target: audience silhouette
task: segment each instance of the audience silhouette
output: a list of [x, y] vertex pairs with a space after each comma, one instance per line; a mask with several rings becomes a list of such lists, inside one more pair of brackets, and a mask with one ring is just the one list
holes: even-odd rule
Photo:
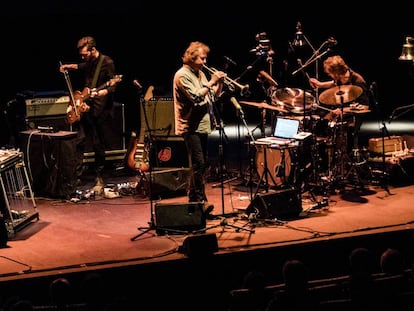
[[286, 260], [282, 269], [282, 274], [284, 281], [284, 287], [281, 291], [276, 291], [273, 298], [269, 302], [265, 310], [267, 311], [282, 310], [290, 311], [297, 310], [306, 310], [310, 311], [319, 309], [318, 308], [319, 301], [310, 293], [308, 285], [308, 269], [302, 261], [295, 259]]

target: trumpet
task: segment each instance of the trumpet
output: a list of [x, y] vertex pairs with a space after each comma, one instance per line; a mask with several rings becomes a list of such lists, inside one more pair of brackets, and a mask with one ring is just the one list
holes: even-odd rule
[[[247, 95], [249, 90], [249, 85], [247, 84], [243, 85], [236, 81], [228, 77], [225, 77], [224, 82], [226, 84], [230, 91], [235, 91], [235, 87], [239, 88], [242, 96]], [[218, 71], [218, 70], [212, 67], [209, 67], [205, 65], [202, 66], [211, 74], [213, 74]]]

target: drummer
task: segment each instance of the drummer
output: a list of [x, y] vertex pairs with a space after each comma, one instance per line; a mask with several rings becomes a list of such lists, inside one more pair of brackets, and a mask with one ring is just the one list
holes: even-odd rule
[[[309, 78], [309, 82], [312, 88], [322, 88], [326, 89], [344, 85], [354, 85], [361, 88], [362, 92], [353, 102], [354, 105], [358, 104], [366, 106], [368, 110], [369, 104], [369, 90], [368, 85], [362, 75], [352, 70], [345, 62], [342, 57], [338, 55], [327, 57], [323, 63], [324, 72], [333, 80], [321, 81], [315, 78]], [[325, 114], [324, 118], [336, 122], [343, 112], [343, 122], [347, 122], [348, 133], [348, 150], [357, 149], [359, 148], [358, 139], [359, 131], [363, 121], [363, 114], [348, 113], [344, 113], [340, 106]], [[352, 104], [348, 102], [347, 104]]]

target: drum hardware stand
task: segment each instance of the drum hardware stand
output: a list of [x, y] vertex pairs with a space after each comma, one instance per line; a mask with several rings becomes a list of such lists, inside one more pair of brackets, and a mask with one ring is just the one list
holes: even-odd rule
[[[351, 182], [351, 184], [354, 188], [358, 187], [362, 189], [365, 187], [365, 183], [361, 176], [361, 167], [368, 161], [364, 160], [359, 162], [359, 149], [355, 145], [355, 141], [357, 138], [358, 132], [354, 128], [353, 141], [353, 147], [351, 156], [348, 152], [348, 141], [347, 136], [348, 134], [347, 129], [344, 124], [349, 125], [343, 121], [343, 111], [344, 107], [343, 98], [342, 94], [339, 94], [341, 102], [340, 125], [340, 129], [339, 133], [341, 140], [342, 138], [341, 150], [339, 150], [340, 156], [339, 167], [340, 171], [339, 175], [341, 180], [345, 183], [347, 182]], [[336, 138], [334, 142], [336, 146]], [[350, 180], [352, 176], [353, 180]]]
[[[311, 207], [310, 210], [317, 209], [328, 206], [328, 202], [326, 190], [322, 184], [323, 194], [323, 200], [319, 202], [314, 192], [315, 188], [318, 184], [319, 173], [312, 151], [311, 161], [313, 178], [315, 178], [315, 182], [313, 185], [305, 181], [301, 178], [299, 182], [299, 189], [300, 199], [303, 200], [303, 194], [307, 192], [310, 195], [312, 202], [316, 204]], [[298, 65], [301, 67], [291, 75], [295, 74], [300, 71], [302, 72], [305, 79], [309, 82], [310, 77], [305, 68], [315, 60], [315, 69], [316, 79], [318, 79], [318, 58], [313, 59], [313, 57], [317, 56], [319, 52], [323, 45], [317, 50], [312, 46], [306, 36], [302, 35], [306, 42], [310, 46], [314, 53], [304, 66], [301, 59], [297, 59]], [[306, 107], [306, 90], [304, 86], [302, 90], [303, 92], [303, 131], [310, 130], [306, 126], [306, 118], [307, 114]], [[306, 168], [306, 165], [304, 168], [300, 168], [299, 175], [302, 176]], [[312, 140], [313, 138], [312, 146], [315, 147], [316, 143], [316, 139], [313, 134]], [[318, 89], [316, 89], [316, 98], [318, 98]], [[309, 124], [310, 128], [313, 129], [313, 124]], [[310, 122], [312, 122], [312, 118], [310, 118]], [[316, 102], [318, 107], [320, 105]], [[319, 158], [319, 152], [318, 155]]]
[[[276, 177], [280, 177], [282, 180], [282, 184], [278, 187], [283, 188], [291, 187], [293, 185], [289, 185], [288, 181], [286, 177], [286, 158], [285, 151], [289, 152], [289, 149], [292, 147], [286, 146], [281, 146], [277, 149], [279, 149], [281, 154], [281, 159], [279, 164], [275, 175]], [[294, 168], [295, 170], [297, 166], [296, 162], [295, 164], [294, 164], [292, 160], [290, 165], [295, 165], [296, 167]], [[295, 180], [292, 182], [295, 183]]]

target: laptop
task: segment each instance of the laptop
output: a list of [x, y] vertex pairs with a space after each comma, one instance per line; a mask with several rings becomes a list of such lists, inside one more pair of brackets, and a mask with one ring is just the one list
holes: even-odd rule
[[288, 144], [294, 141], [299, 129], [300, 121], [295, 119], [291, 119], [278, 117], [276, 120], [276, 124], [273, 133], [272, 132], [271, 142], [275, 144]]
[[272, 145], [296, 145], [298, 144], [297, 140], [300, 140], [299, 137], [301, 133], [298, 133], [299, 129], [300, 121], [295, 119], [289, 119], [278, 117], [276, 121], [275, 127], [271, 135], [264, 138], [257, 139], [255, 143], [257, 144]]

